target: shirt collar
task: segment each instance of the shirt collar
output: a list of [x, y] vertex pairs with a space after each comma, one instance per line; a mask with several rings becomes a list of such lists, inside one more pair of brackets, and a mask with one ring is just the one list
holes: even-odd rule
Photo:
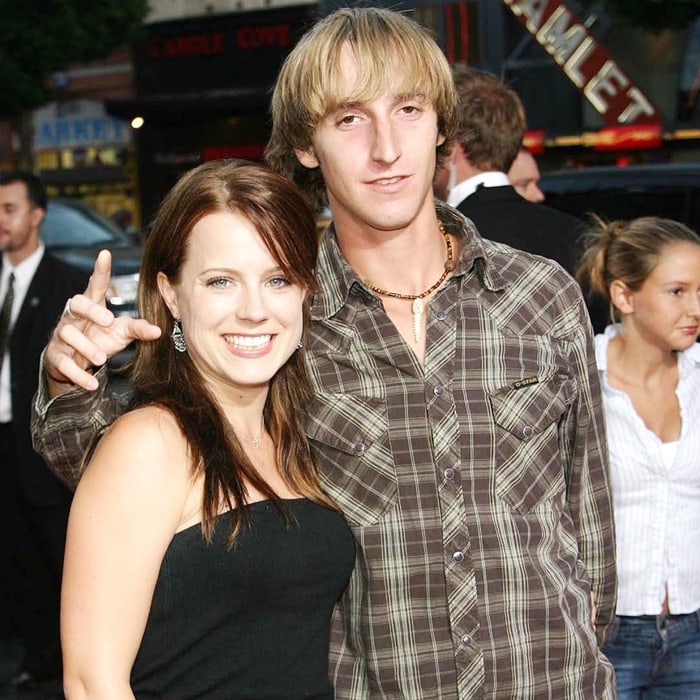
[[28, 286], [33, 278], [45, 251], [45, 247], [43, 243], [39, 242], [38, 248], [16, 266], [11, 264], [6, 254], [2, 255], [2, 287], [6, 288], [10, 272], [14, 272], [16, 284], [22, 287]]
[[[334, 316], [346, 302], [350, 295], [358, 295], [374, 299], [374, 295], [363, 283], [344, 257], [339, 247], [333, 222], [322, 235], [317, 266], [318, 291], [314, 294], [311, 307], [311, 320], [322, 320]], [[461, 276], [475, 269], [482, 286], [491, 291], [499, 291], [505, 287], [505, 282], [497, 268], [492, 264], [483, 240], [472, 221], [450, 206], [436, 199], [435, 204], [438, 218], [448, 231], [460, 239], [461, 254], [453, 276]]]
[[489, 171], [477, 174], [455, 185], [450, 191], [446, 200], [449, 205], [456, 206], [476, 191], [479, 186], [490, 187], [497, 187], [510, 185], [507, 175], [499, 171]]

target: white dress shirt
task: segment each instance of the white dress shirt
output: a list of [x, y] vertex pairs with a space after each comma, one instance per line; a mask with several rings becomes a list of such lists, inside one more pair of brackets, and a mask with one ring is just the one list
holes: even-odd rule
[[[11, 265], [6, 255], [3, 255], [2, 266], [2, 271], [0, 275], [0, 305], [5, 297], [9, 282], [10, 273], [14, 272], [15, 277], [14, 288], [14, 296], [10, 321], [10, 328], [13, 328], [19, 314], [29, 287], [43, 256], [45, 248], [41, 242], [37, 249], [15, 267]], [[0, 376], [0, 424], [12, 421], [10, 360], [9, 351], [4, 359]]]
[[676, 391], [680, 407], [682, 424], [679, 441], [665, 444], [648, 428], [635, 410], [627, 394], [609, 386], [606, 375], [608, 342], [619, 332], [619, 325], [613, 325], [595, 338], [596, 356], [603, 390], [611, 465], [617, 544], [618, 591], [617, 614], [626, 616], [659, 615], [667, 593], [669, 610], [673, 614], [692, 613], [700, 608], [700, 347], [697, 343], [685, 351], [678, 353], [678, 385]]
[[446, 200], [449, 205], [456, 207], [465, 199], [476, 191], [477, 187], [481, 185], [485, 187], [495, 187], [509, 185], [511, 184], [506, 174], [499, 171], [490, 171], [481, 173], [466, 179], [451, 188], [449, 192]]

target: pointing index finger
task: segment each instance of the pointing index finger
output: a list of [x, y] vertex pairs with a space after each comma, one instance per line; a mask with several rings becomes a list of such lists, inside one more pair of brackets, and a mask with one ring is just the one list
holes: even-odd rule
[[102, 250], [98, 255], [85, 294], [89, 298], [96, 303], [105, 304], [106, 293], [109, 287], [111, 275], [111, 253], [107, 250]]

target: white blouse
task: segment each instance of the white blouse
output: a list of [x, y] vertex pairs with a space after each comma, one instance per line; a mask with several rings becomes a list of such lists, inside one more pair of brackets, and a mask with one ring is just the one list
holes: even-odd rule
[[606, 375], [608, 342], [619, 332], [619, 325], [613, 325], [595, 338], [596, 359], [600, 374], [604, 400], [610, 457], [615, 514], [618, 578], [619, 582], [617, 615], [659, 615], [667, 591], [670, 612], [676, 614], [690, 613], [700, 608], [700, 343], [678, 354], [679, 381], [676, 391], [680, 407], [682, 424], [680, 439], [673, 443], [662, 443], [656, 434], [649, 430], [636, 412], [628, 395], [609, 386]]

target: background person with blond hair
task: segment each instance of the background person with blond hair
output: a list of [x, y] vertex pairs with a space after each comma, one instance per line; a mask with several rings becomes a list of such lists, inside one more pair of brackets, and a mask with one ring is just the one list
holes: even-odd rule
[[673, 698], [693, 700], [700, 698], [700, 431], [700, 346], [696, 341], [700, 328], [700, 238], [683, 224], [667, 219], [648, 217], [608, 223], [599, 220], [588, 235], [587, 246], [579, 271], [580, 278], [608, 300], [618, 321], [596, 337], [596, 353], [606, 410], [616, 524], [619, 588], [616, 618], [604, 650], [615, 667], [618, 699], [625, 700]]

